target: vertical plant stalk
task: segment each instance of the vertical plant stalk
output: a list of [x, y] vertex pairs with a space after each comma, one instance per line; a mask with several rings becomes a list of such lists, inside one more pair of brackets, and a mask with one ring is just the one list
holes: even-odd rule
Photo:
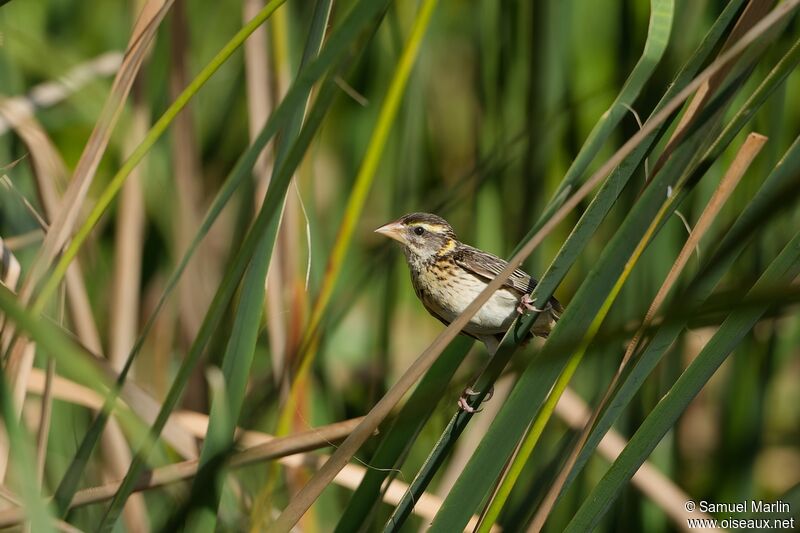
[[[244, 46], [246, 93], [247, 97], [249, 138], [252, 143], [267, 120], [271, 111], [273, 96], [269, 73], [271, 63], [268, 51], [268, 35], [266, 26], [261, 26], [249, 37]], [[284, 367], [283, 360], [285, 355], [286, 335], [281, 312], [281, 275], [278, 261], [272, 260], [267, 276], [266, 301], [266, 324], [273, 367]], [[273, 166], [271, 147], [267, 145], [254, 164], [253, 175], [257, 185], [254, 200], [256, 209], [260, 209], [270, 178]], [[263, 5], [263, 0], [243, 0], [243, 18], [248, 21]], [[280, 383], [280, 373], [274, 372], [276, 385]], [[278, 74], [276, 67], [273, 78]]]
[[[280, 390], [282, 395], [286, 393], [287, 359], [293, 352], [292, 346], [296, 341], [291, 340], [289, 326], [300, 311], [287, 298], [290, 291], [294, 269], [291, 264], [299, 241], [288, 239], [288, 228], [296, 223], [291, 205], [293, 195], [287, 193], [281, 206], [280, 224], [268, 271], [266, 283], [266, 323], [269, 334], [271, 364], [276, 385]], [[274, 94], [265, 94], [264, 98], [271, 98], [273, 104], [283, 98], [292, 80], [292, 74], [290, 65], [289, 10], [285, 8], [277, 11], [267, 26], [269, 40], [268, 53], [260, 66], [263, 70], [270, 66], [271, 70], [264, 73], [270, 77], [270, 87]], [[270, 161], [269, 168], [265, 168], [263, 175], [256, 175], [255, 194], [256, 207], [260, 209], [274, 170]], [[319, 8], [316, 4], [312, 21]], [[280, 145], [276, 140], [274, 147], [280, 149]], [[290, 188], [296, 182], [293, 176]]]
[[[56, 367], [54, 358], [48, 358], [46, 364], [44, 389], [42, 395], [39, 422], [36, 437], [36, 480], [40, 492], [43, 493], [43, 488], [51, 421], [52, 419], [53, 397], [53, 382], [55, 378], [55, 373]], [[66, 289], [62, 286], [59, 302], [58, 317], [59, 325], [63, 326], [65, 311]]]
[[[359, 425], [301, 491], [294, 497], [278, 519], [276, 526], [278, 531], [288, 531], [314, 502], [327, 485], [347, 463], [361, 445], [367, 440], [374, 430], [419, 378], [424, 374], [444, 348], [459, 332], [479, 309], [544, 238], [559, 223], [616, 167], [649, 135], [655, 131], [703, 82], [720, 69], [722, 65], [732, 60], [768, 29], [790, 14], [800, 4], [800, 0], [789, 0], [776, 8], [733, 46], [680, 91], [634, 135], [607, 160], [573, 195], [568, 197], [562, 205], [520, 249], [509, 261], [507, 265], [472, 302], [431, 344], [414, 362], [387, 393], [373, 408]], [[522, 325], [530, 327], [536, 317], [531, 314]]]
[[49, 438], [50, 423], [52, 419], [52, 413], [53, 397], [52, 386], [55, 375], [56, 366], [54, 359], [50, 359], [46, 362], [45, 381], [45, 385], [41, 401], [41, 410], [36, 440], [36, 477], [40, 490], [43, 486]]
[[[170, 150], [176, 197], [172, 229], [175, 246], [182, 255], [189, 247], [196, 228], [200, 225], [203, 202], [202, 180], [198, 179], [202, 172], [197, 137], [190, 102], [174, 118]], [[187, 266], [186, 271], [177, 287], [178, 310], [181, 339], [186, 345], [196, 336], [202, 322], [203, 315], [213, 296], [213, 285], [218, 282], [220, 259], [210, 252], [205, 241], [198, 248], [196, 257]], [[189, 67], [189, 58], [192, 48], [186, 0], [176, 0], [170, 23], [171, 36], [170, 50], [169, 93], [173, 100], [177, 99], [190, 82]], [[206, 388], [200, 373], [195, 373], [193, 377], [195, 387], [201, 391]], [[205, 398], [189, 398], [188, 403], [197, 406], [205, 403]], [[256, 11], [251, 18], [258, 16]]]
[[[7, 245], [5, 241], [0, 236], [0, 283], [13, 292], [15, 290], [21, 274], [21, 267], [13, 252]], [[0, 313], [0, 327], [4, 326], [6, 322], [5, 314]]]
[[384, 101], [379, 112], [378, 118], [345, 210], [344, 216], [328, 261], [319, 294], [311, 311], [311, 315], [299, 353], [300, 361], [297, 375], [282, 411], [277, 434], [281, 435], [289, 429], [292, 417], [297, 407], [298, 393], [303, 387], [316, 353], [311, 348], [318, 345], [319, 327], [329, 304], [357, 223], [361, 216], [366, 198], [372, 184], [411, 72], [414, 65], [437, 0], [425, 0], [421, 5], [410, 34], [396, 68]]
[[[115, 234], [115, 250], [112, 276], [109, 345], [108, 357], [110, 365], [117, 373], [123, 369], [127, 354], [135, 342], [139, 315], [139, 291], [141, 283], [142, 254], [145, 218], [142, 185], [142, 176], [137, 166], [122, 188]], [[111, 418], [101, 438], [101, 448], [104, 460], [107, 465], [104, 477], [107, 483], [121, 479], [129, 467], [132, 457], [130, 448], [118, 422]], [[130, 153], [147, 132], [150, 116], [146, 103], [141, 92], [141, 84], [136, 84], [133, 95], [132, 124], [123, 141], [125, 153]], [[129, 501], [124, 510], [125, 530], [134, 533], [149, 531], [149, 524], [146, 504], [141, 494]]]
[[[285, 190], [278, 213], [272, 216], [273, 222], [257, 241], [256, 250], [245, 274], [242, 286], [242, 295], [233, 324], [234, 333], [228, 344], [223, 362], [223, 368], [228, 396], [229, 407], [227, 411], [217, 409], [218, 415], [210, 418], [207, 439], [201, 454], [200, 466], [210, 468], [215, 458], [225, 453], [233, 444], [235, 423], [241, 410], [263, 309], [266, 279], [270, 264], [281, 260], [274, 255], [286, 201]], [[278, 181], [277, 174], [288, 175], [290, 180], [299, 161], [289, 161], [290, 151], [298, 141], [313, 87], [308, 86], [302, 96], [302, 101], [294, 109], [276, 144], [275, 164], [273, 168], [273, 180]], [[312, 21], [299, 68], [300, 72], [319, 55], [329, 20], [332, 0], [318, 0], [315, 5]], [[210, 528], [215, 521], [221, 493], [222, 472], [218, 472], [212, 482], [217, 483], [216, 492], [200, 485], [199, 477], [193, 484], [192, 494], [205, 494], [203, 507], [196, 516], [201, 528]], [[260, 492], [252, 509], [258, 523], [261, 523], [261, 514]], [[262, 204], [261, 211], [265, 212], [269, 206]]]
[[[55, 378], [55, 373], [56, 367], [54, 358], [49, 358], [46, 362], [45, 378], [44, 389], [42, 394], [39, 421], [36, 437], [36, 479], [40, 492], [43, 492], [43, 487], [50, 430], [50, 424], [52, 419], [53, 397], [53, 382]], [[58, 316], [59, 324], [63, 325], [64, 320], [66, 292], [62, 287]]]
[[[679, 196], [677, 189], [667, 200], [653, 221], [626, 265], [623, 271], [580, 344], [578, 348], [557, 380], [545, 403], [533, 423], [518, 453], [501, 483], [497, 493], [490, 503], [479, 531], [485, 533], [490, 525], [496, 521], [509, 496], [554, 410], [559, 398], [565, 389], [602, 324], [615, 300], [647, 246], [664, 220], [666, 215], [671, 212], [670, 206]], [[766, 137], [751, 132], [723, 178], [674, 264], [667, 281], [674, 282], [682, 271], [700, 239], [704, 234], [735, 187], [765, 143]], [[647, 316], [643, 324], [648, 324]]]
[[[290, 85], [291, 75], [289, 63], [288, 9], [280, 9], [270, 20], [245, 46], [246, 75], [251, 137], [256, 135], [259, 127], [267, 120], [270, 108], [284, 96]], [[292, 245], [287, 246], [287, 228], [296, 224], [292, 209], [288, 208], [293, 195], [287, 194], [281, 206], [280, 222], [265, 281], [264, 320], [267, 328], [273, 377], [277, 387], [284, 392], [281, 385], [287, 368], [286, 359], [290, 352], [287, 327], [299, 311], [286, 299], [294, 271], [291, 263], [296, 251], [295, 240], [289, 239]], [[254, 202], [257, 210], [261, 208], [274, 171], [273, 147], [268, 147], [260, 154], [254, 169], [255, 189]], [[260, 515], [269, 490], [263, 486], [259, 491], [251, 511]], [[245, 0], [243, 7], [245, 11], [256, 9], [261, 0]], [[280, 147], [276, 141], [272, 146]]]
[[[266, 25], [262, 25], [255, 30], [244, 44], [245, 76], [248, 113], [248, 131], [251, 142], [257, 137], [259, 132], [266, 122], [272, 109], [271, 102], [271, 85], [269, 75], [270, 55], [268, 51], [268, 38]], [[257, 180], [269, 180], [270, 172], [272, 166], [270, 148], [266, 146], [255, 161], [253, 173]], [[264, 6], [263, 0], [245, 0], [242, 7], [243, 11], [243, 23], [254, 17]], [[255, 200], [260, 203], [258, 199], [263, 195], [257, 194]]]

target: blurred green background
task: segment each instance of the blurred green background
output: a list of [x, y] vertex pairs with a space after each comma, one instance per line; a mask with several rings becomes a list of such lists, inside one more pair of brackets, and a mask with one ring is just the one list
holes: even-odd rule
[[[371, 231], [409, 211], [430, 211], [447, 218], [463, 241], [507, 258], [540, 217], [595, 124], [614, 101], [645, 47], [651, 4], [644, 0], [441, 0], [435, 8], [391, 130], [320, 327], [309, 381], [301, 386], [290, 429], [295, 432], [365, 414], [442, 329], [414, 297], [401, 250]], [[264, 40], [247, 51], [239, 48], [198, 92], [164, 136], [156, 142], [80, 250], [80, 265], [99, 346], [88, 346], [69, 304], [64, 313], [55, 298], [45, 312], [85, 345], [119, 368], [226, 177], [297, 75], [316, 2], [289, 0], [266, 22]], [[0, 190], [0, 235], [27, 273], [42, 242], [42, 229], [33, 212], [52, 222], [43, 204], [40, 180], [49, 179], [63, 192], [102, 110], [142, 2], [11, 1], [0, 7], [0, 164], [5, 179]], [[240, 425], [274, 434], [308, 332], [306, 327], [383, 102], [421, 2], [394, 2], [356, 43], [351, 67], [335, 78], [338, 93], [297, 168], [287, 192], [283, 223], [274, 250]], [[800, 323], [791, 300], [777, 305], [741, 342], [650, 456], [650, 461], [691, 498], [723, 503], [758, 498], [791, 501], [793, 517], [800, 511]], [[176, 0], [157, 32], [89, 190], [82, 218], [157, 117], [243, 24], [243, 1]], [[212, 298], [258, 211], [275, 155], [271, 144], [267, 155], [222, 211], [148, 334], [129, 378], [161, 402], [197, 334]], [[766, 134], [768, 141], [689, 262], [682, 287], [746, 206], [800, 131], [800, 73], [794, 68], [681, 203], [679, 213], [693, 227], [748, 132]], [[636, 100], [582, 176], [588, 176], [640, 129], [634, 111], [644, 121], [727, 4], [718, 0], [677, 0], [667, 50]], [[270, 514], [279, 511], [310, 475], [303, 469], [275, 470], [263, 461], [227, 474], [216, 528], [234, 531], [269, 526], [254, 522], [254, 503], [267, 491]], [[610, 332], [639, 324], [688, 235], [678, 214], [669, 217], [634, 269], [603, 325]], [[507, 531], [525, 530], [576, 432], [558, 418], [551, 421], [496, 524]], [[629, 438], [716, 330], [714, 320], [686, 329], [614, 425]], [[77, 450], [97, 409], [55, 390], [41, 493], [52, 494]], [[555, 292], [566, 307], [642, 193], [667, 133], [646, 165], [640, 165]], [[754, 235], [716, 290], [744, 294], [800, 226], [796, 203]], [[484, 347], [475, 345], [442, 395], [399, 468], [398, 480], [410, 482], [454, 412], [456, 398], [487, 360]], [[443, 498], [519, 374], [531, 363], [542, 342], [517, 351], [486, 411], [476, 417], [429, 490]], [[685, 528], [635, 488], [628, 485], [599, 525], [605, 531], [671, 531]], [[238, 292], [216, 329], [182, 396], [181, 409], [208, 414], [211, 406], [207, 369], [222, 363], [233, 328]], [[598, 403], [619, 363], [627, 338], [594, 341], [570, 385], [592, 406]], [[118, 530], [158, 530], [187, 499], [189, 483], [144, 492], [144, 501], [117, 524]], [[743, 103], [798, 38], [798, 20], [792, 17], [785, 28], [773, 34], [737, 87], [723, 124]], [[555, 506], [545, 530], [562, 531], [606, 470], [610, 461], [596, 454]], [[32, 161], [49, 153], [44, 140], [30, 146], [8, 110], [22, 101], [32, 105], [35, 122], [65, 166], [63, 175], [35, 176]], [[590, 196], [548, 235], [523, 266], [537, 277], [544, 272], [589, 204]], [[304, 531], [332, 531], [352, 496], [351, 488], [329, 488], [301, 525]], [[104, 446], [93, 452], [79, 486], [90, 487], [122, 477]], [[106, 503], [73, 509], [66, 520], [79, 529], [94, 529]], [[42, 395], [32, 387], [23, 412], [29, 435], [37, 434]], [[162, 442], [147, 462], [156, 468], [182, 459], [175, 449]], [[122, 421], [129, 454], [141, 443], [142, 424]], [[329, 24], [332, 32], [357, 1], [334, 1]], [[383, 503], [363, 527], [380, 529], [393, 508]], [[40, 87], [71, 79], [62, 95], [50, 101]], [[367, 465], [380, 439], [373, 438], [356, 457]], [[14, 494], [21, 474], [10, 473], [5, 482]], [[404, 526], [411, 530], [431, 521], [418, 516]], [[35, 366], [45, 369], [48, 354], [38, 352]]]

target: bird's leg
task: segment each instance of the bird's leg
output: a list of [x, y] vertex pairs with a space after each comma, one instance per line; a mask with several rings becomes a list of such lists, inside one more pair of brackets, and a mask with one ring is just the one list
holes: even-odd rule
[[528, 293], [526, 293], [520, 298], [520, 302], [516, 310], [521, 315], [528, 311], [542, 313], [551, 309], [552, 306], [549, 301], [543, 309], [539, 308], [534, 305], [534, 301]]
[[521, 315], [525, 314], [526, 310], [531, 311], [535, 309], [532, 298], [531, 298], [530, 294], [526, 293], [520, 298], [519, 306], [518, 304], [516, 311]]
[[[468, 387], [464, 389], [457, 403], [460, 409], [473, 414], [480, 411], [482, 409], [476, 409], [470, 406], [468, 401], [470, 397], [473, 397], [482, 394], [468, 386]], [[499, 347], [499, 341], [494, 335], [478, 337], [486, 347], [491, 359], [494, 355]], [[494, 393], [494, 387], [491, 385], [483, 401], [485, 402], [491, 399]], [[478, 380], [482, 372], [481, 372], [472, 379], [470, 383], [474, 382]]]
[[[483, 409], [476, 409], [470, 406], [468, 402], [469, 397], [476, 396], [480, 394], [480, 392], [475, 391], [471, 388], [467, 387], [463, 392], [457, 403], [460, 409], [473, 414], [481, 411]], [[487, 393], [485, 399], [484, 397], [483, 402], [489, 401], [492, 397], [494, 393], [494, 387], [492, 386]]]

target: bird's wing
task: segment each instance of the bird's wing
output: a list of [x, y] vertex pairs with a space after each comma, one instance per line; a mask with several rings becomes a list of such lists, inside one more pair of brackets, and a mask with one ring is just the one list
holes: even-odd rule
[[[461, 245], [454, 253], [454, 259], [458, 265], [479, 277], [488, 281], [493, 279], [507, 266], [508, 262], [488, 253], [466, 245]], [[503, 284], [504, 288], [512, 289], [520, 294], [530, 294], [537, 285], [537, 281], [520, 269], [516, 269]], [[549, 302], [558, 317], [562, 311], [562, 305], [552, 296]]]
[[[454, 255], [454, 259], [458, 265], [484, 280], [489, 281], [493, 279], [507, 266], [507, 262], [493, 255], [465, 245], [461, 245], [456, 251]], [[536, 285], [536, 281], [532, 279], [529, 275], [520, 269], [516, 269], [503, 284], [503, 287], [512, 289], [521, 294], [530, 293]]]

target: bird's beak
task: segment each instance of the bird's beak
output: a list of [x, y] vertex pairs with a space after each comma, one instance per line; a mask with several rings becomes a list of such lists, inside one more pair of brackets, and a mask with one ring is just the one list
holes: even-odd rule
[[397, 221], [383, 225], [375, 230], [375, 232], [386, 236], [392, 239], [396, 240], [400, 242], [404, 242], [403, 235], [403, 227], [401, 223]]

